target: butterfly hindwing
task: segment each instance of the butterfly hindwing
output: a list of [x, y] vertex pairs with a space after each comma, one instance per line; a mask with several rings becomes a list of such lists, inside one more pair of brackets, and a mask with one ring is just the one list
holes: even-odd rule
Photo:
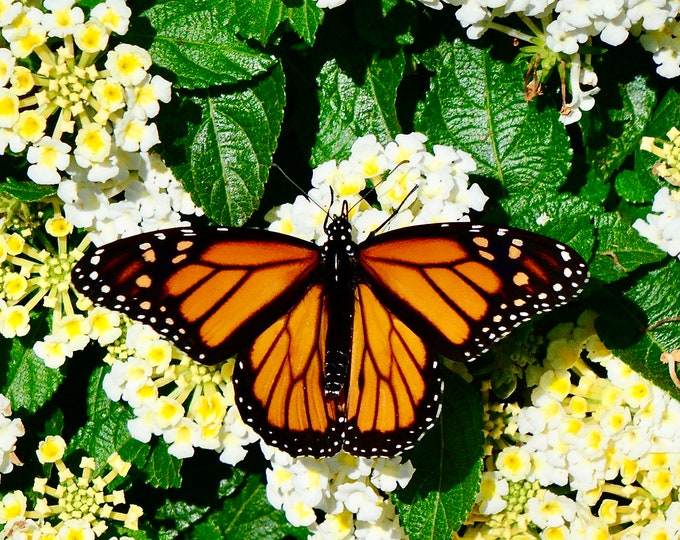
[[289, 236], [262, 230], [217, 228], [195, 229], [181, 228], [143, 234], [118, 241], [114, 245], [101, 247], [90, 257], [83, 258], [73, 271], [73, 283], [97, 304], [122, 312], [151, 326], [197, 360], [207, 364], [223, 361], [254, 340], [258, 334], [300, 298], [318, 266], [320, 255], [315, 246]]
[[313, 455], [318, 457], [337, 453], [341, 447], [342, 434], [337, 401], [328, 399], [324, 392], [325, 351], [324, 346], [328, 319], [322, 285], [317, 284], [310, 287], [299, 302], [260, 335], [249, 349], [238, 357], [234, 373], [234, 382], [237, 401], [243, 420], [257, 431], [267, 443], [278, 447], [293, 455]]
[[475, 357], [522, 322], [537, 314], [565, 304], [579, 293], [587, 280], [587, 269], [581, 258], [571, 249], [548, 238], [518, 229], [463, 223], [446, 223], [408, 227], [377, 235], [361, 244], [358, 256], [360, 267], [380, 300], [437, 351], [454, 360], [468, 360]]
[[355, 455], [374, 456], [392, 456], [412, 447], [435, 422], [439, 413], [442, 381], [437, 358], [420, 338], [378, 300], [368, 285], [359, 283], [356, 290], [356, 303], [352, 349], [352, 358], [347, 390], [347, 422], [344, 440], [345, 450]]
[[321, 456], [334, 454], [342, 448], [354, 455], [371, 456], [391, 456], [410, 448], [437, 420], [442, 385], [437, 360], [421, 339], [380, 303], [367, 285], [359, 284], [356, 291], [351, 363], [343, 394], [336, 398], [324, 393], [325, 339], [328, 319], [322, 285], [313, 285], [298, 303], [258, 337], [251, 348], [239, 356], [234, 373], [234, 382], [239, 408], [244, 421], [255, 429], [267, 442], [295, 455]]

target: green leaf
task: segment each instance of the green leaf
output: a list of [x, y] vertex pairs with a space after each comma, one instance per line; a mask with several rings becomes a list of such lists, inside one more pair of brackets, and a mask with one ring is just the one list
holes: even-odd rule
[[583, 191], [584, 195], [597, 202], [604, 201], [609, 191], [609, 182], [614, 173], [620, 168], [626, 158], [639, 147], [640, 140], [651, 117], [656, 101], [656, 93], [649, 85], [646, 77], [638, 76], [628, 82], [619, 83], [614, 87], [605, 87], [603, 91], [596, 96], [597, 103], [594, 109], [582, 119], [581, 126], [584, 132], [585, 156], [588, 171], [586, 185]]
[[60, 370], [47, 367], [42, 359], [35, 354], [32, 348], [23, 343], [34, 343], [39, 339], [36, 331], [31, 331], [25, 339], [0, 340], [3, 357], [8, 353], [8, 358], [4, 363], [2, 378], [3, 382], [3, 388], [2, 393], [11, 401], [13, 409], [23, 408], [32, 413], [41, 408], [54, 394], [65, 377]]
[[419, 7], [413, 3], [409, 3], [398, 0], [384, 0], [380, 2], [359, 2], [354, 5], [357, 30], [367, 42], [377, 47], [386, 48], [392, 48], [399, 45], [408, 45], [414, 43], [414, 32], [417, 28], [419, 12]]
[[319, 126], [316, 145], [313, 151], [313, 163], [318, 164], [333, 159], [341, 159], [348, 156], [351, 145], [357, 138], [367, 134], [374, 134], [379, 141], [390, 141], [401, 132], [395, 105], [398, 87], [404, 72], [405, 62], [404, 55], [400, 53], [388, 58], [378, 58], [357, 46], [348, 45], [347, 50], [340, 57], [327, 61], [322, 68], [317, 80], [319, 91]]
[[182, 483], [182, 476], [181, 474], [183, 461], [173, 456], [168, 453], [168, 444], [159, 439], [153, 446], [148, 458], [142, 468], [146, 476], [146, 483], [154, 487], [162, 488], [181, 487]]
[[56, 195], [57, 191], [57, 187], [53, 185], [40, 185], [30, 181], [18, 181], [11, 178], [4, 182], [0, 182], [0, 193], [4, 193], [14, 198], [24, 202], [36, 202], [49, 197]]
[[416, 447], [410, 456], [416, 471], [407, 487], [394, 493], [401, 525], [412, 540], [450, 538], [461, 526], [474, 504], [481, 480], [484, 437], [482, 429], [482, 408], [478, 391], [460, 378], [445, 369], [445, 388], [439, 422]]
[[680, 392], [670, 380], [667, 366], [660, 361], [661, 353], [667, 353], [680, 348], [680, 296], [677, 292], [680, 281], [680, 266], [675, 259], [669, 257], [664, 265], [651, 271], [638, 281], [634, 281], [619, 293], [610, 288], [602, 291], [601, 295], [591, 300], [594, 308], [600, 315], [596, 322], [596, 328], [603, 341], [614, 353], [653, 383], [680, 399]]
[[224, 498], [220, 507], [214, 507], [205, 520], [196, 526], [190, 537], [194, 539], [237, 538], [241, 540], [279, 540], [287, 535], [298, 535], [299, 530], [288, 523], [283, 512], [275, 509], [268, 502], [262, 476], [258, 474], [252, 474], [245, 475], [243, 484], [231, 495]]
[[174, 521], [173, 527], [165, 527], [161, 526], [159, 532], [159, 538], [164, 539], [171, 539], [183, 534], [185, 538], [193, 538], [185, 532], [195, 523], [199, 521], [206, 513], [210, 511], [210, 505], [195, 505], [182, 500], [178, 501], [167, 500], [164, 505], [160, 507], [155, 517], [157, 520], [166, 521]]
[[219, 92], [210, 90], [200, 95], [192, 95], [183, 106], [188, 110], [200, 108], [200, 118], [197, 123], [189, 126], [189, 132], [175, 142], [177, 155], [184, 155], [188, 149], [190, 156], [174, 169], [177, 176], [182, 179], [183, 185], [210, 218], [221, 225], [242, 225], [258, 206], [264, 190], [281, 127], [285, 102], [283, 71], [278, 67], [254, 86], [243, 89]]
[[631, 227], [630, 223], [622, 219], [618, 214], [608, 213], [597, 218], [596, 222], [598, 229], [598, 247], [594, 257], [589, 266], [592, 275], [605, 282], [611, 282], [623, 278], [642, 265], [657, 262], [663, 259], [667, 255], [655, 246], [639, 235], [637, 231]]
[[255, 39], [266, 45], [272, 36], [282, 23], [288, 23], [295, 33], [309, 45], [313, 44], [316, 33], [324, 17], [324, 11], [316, 6], [315, 0], [303, 0], [294, 3], [281, 0], [235, 0], [235, 16], [233, 21], [238, 27], [239, 33], [246, 37]]
[[140, 25], [131, 30], [131, 34], [152, 34], [153, 40], [149, 50], [156, 65], [172, 72], [175, 77], [173, 85], [183, 88], [206, 88], [213, 85], [230, 84], [248, 80], [269, 70], [277, 61], [269, 55], [254, 49], [238, 38], [228, 20], [235, 8], [228, 0], [172, 0], [155, 5], [141, 14], [147, 17], [153, 28], [145, 31]]
[[647, 174], [641, 176], [630, 170], [623, 170], [615, 177], [615, 188], [618, 194], [625, 200], [632, 203], [648, 203], [653, 201], [655, 195], [659, 188], [659, 182], [657, 178]]
[[453, 43], [440, 46], [436, 56], [426, 58], [428, 69], [435, 71], [422, 111], [415, 117], [415, 128], [428, 136], [431, 144], [448, 144], [471, 153], [477, 164], [476, 174], [497, 179], [509, 194], [544, 191], [553, 191], [565, 182], [572, 154], [564, 126], [559, 121], [557, 112], [551, 110], [537, 112], [534, 106], [526, 103], [523, 92], [524, 76], [521, 67], [491, 58], [489, 51], [456, 39]]

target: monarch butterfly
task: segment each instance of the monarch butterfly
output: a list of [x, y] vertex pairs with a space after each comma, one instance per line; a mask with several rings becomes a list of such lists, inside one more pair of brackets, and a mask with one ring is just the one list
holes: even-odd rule
[[334, 454], [341, 449], [360, 456], [391, 456], [413, 447], [438, 418], [442, 385], [436, 352], [455, 360], [470, 360], [526, 319], [565, 303], [580, 293], [588, 275], [584, 261], [571, 249], [546, 237], [514, 228], [464, 223], [448, 223], [412, 226], [371, 236], [357, 245], [352, 239], [346, 203], [340, 215], [326, 220], [327, 242], [321, 246], [276, 232], [242, 228], [178, 228], [143, 234], [107, 244], [79, 262], [73, 273], [74, 284], [95, 302], [149, 324], [199, 362], [211, 365], [238, 354], [233, 376], [237, 405], [243, 419], [269, 444], [295, 455], [321, 456]]

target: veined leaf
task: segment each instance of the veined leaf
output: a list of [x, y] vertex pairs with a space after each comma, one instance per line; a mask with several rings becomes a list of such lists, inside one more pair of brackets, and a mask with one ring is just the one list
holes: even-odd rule
[[255, 85], [245, 89], [219, 92], [211, 90], [200, 96], [191, 96], [186, 106], [198, 107], [200, 111], [200, 122], [190, 126], [191, 130], [186, 136], [175, 143], [181, 146], [180, 151], [189, 152], [188, 160], [174, 170], [187, 190], [210, 218], [222, 225], [239, 225], [244, 223], [258, 206], [264, 190], [281, 126], [285, 101], [283, 71], [278, 67]]
[[492, 58], [488, 50], [458, 40], [438, 46], [436, 61], [428, 57], [427, 67], [436, 72], [432, 79], [423, 109], [415, 118], [415, 129], [427, 134], [432, 144], [448, 144], [471, 153], [477, 164], [476, 174], [497, 179], [508, 194], [556, 190], [565, 182], [572, 153], [564, 127], [559, 121], [557, 112], [549, 110], [538, 113], [534, 105], [526, 103], [523, 91], [524, 80], [521, 68]]
[[[156, 5], [142, 14], [150, 20], [155, 32], [151, 36], [153, 40], [149, 49], [155, 64], [174, 73], [176, 78], [173, 82], [176, 87], [189, 88], [206, 88], [212, 85], [231, 84], [248, 80], [269, 70], [277, 62], [274, 58], [251, 47], [236, 35], [234, 26], [229, 24], [229, 18], [234, 14], [234, 7], [227, 0], [199, 0], [188, 2], [181, 0], [171, 0]], [[131, 31], [131, 35], [144, 32], [138, 27]]]
[[317, 31], [324, 17], [324, 11], [318, 7], [313, 0], [302, 0], [296, 3], [286, 2], [282, 0], [235, 0], [235, 15], [233, 22], [238, 26], [239, 32], [243, 36], [256, 39], [262, 44], [266, 44], [281, 24], [288, 24], [298, 36], [304, 40], [308, 45], [312, 45]]

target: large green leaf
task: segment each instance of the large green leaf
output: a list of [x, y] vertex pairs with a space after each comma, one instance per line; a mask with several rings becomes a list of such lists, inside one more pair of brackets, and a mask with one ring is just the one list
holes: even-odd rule
[[17, 181], [11, 178], [4, 182], [0, 182], [0, 192], [24, 202], [35, 202], [56, 195], [57, 190], [57, 186], [53, 185], [40, 185], [30, 181]]
[[630, 81], [606, 86], [603, 92], [596, 96], [598, 105], [582, 119], [581, 126], [584, 132], [585, 152], [583, 156], [586, 161], [587, 179], [583, 194], [592, 201], [603, 202], [609, 193], [611, 178], [632, 152], [639, 148], [640, 140], [649, 121], [656, 101], [656, 93], [649, 85], [646, 77], [639, 76]]
[[[206, 88], [212, 85], [236, 83], [249, 80], [271, 68], [277, 62], [273, 57], [251, 47], [235, 34], [233, 25], [228, 24], [229, 18], [234, 12], [234, 6], [227, 0], [172, 0], [157, 4], [143, 13], [153, 27], [153, 32], [149, 31], [152, 42], [149, 50], [156, 65], [172, 72], [176, 78], [172, 81], [176, 87], [191, 88]], [[130, 35], [143, 34], [145, 30], [139, 25]]]
[[526, 103], [523, 92], [524, 74], [520, 67], [492, 58], [489, 51], [456, 39], [453, 43], [441, 45], [436, 53], [426, 57], [426, 67], [434, 72], [422, 111], [415, 118], [415, 128], [429, 136], [431, 143], [452, 145], [470, 153], [477, 163], [477, 174], [497, 179], [509, 194], [556, 190], [565, 182], [572, 154], [564, 127], [559, 121], [556, 111], [537, 112], [535, 106]]
[[61, 370], [47, 367], [42, 359], [37, 356], [31, 347], [24, 345], [39, 340], [36, 331], [32, 331], [26, 338], [9, 340], [0, 339], [0, 363], [2, 370], [3, 393], [10, 401], [14, 409], [23, 408], [30, 412], [36, 412], [52, 397], [64, 378]]
[[283, 71], [277, 67], [266, 77], [259, 80], [255, 85], [242, 89], [210, 90], [199, 95], [191, 95], [184, 104], [184, 110], [198, 109], [200, 117], [185, 136], [175, 141], [178, 153], [188, 153], [188, 159], [174, 169], [195, 202], [200, 205], [211, 219], [222, 225], [239, 225], [244, 223], [258, 206], [264, 190], [281, 126], [285, 101]]
[[599, 231], [597, 252], [590, 265], [591, 272], [601, 280], [607, 282], [611, 282], [623, 278], [642, 265], [660, 261], [665, 257], [665, 253], [639, 235], [637, 231], [631, 227], [630, 223], [624, 220], [617, 214], [609, 213], [599, 217], [596, 221]]
[[[347, 157], [351, 145], [357, 138], [367, 134], [373, 134], [381, 141], [391, 141], [400, 131], [395, 105], [398, 87], [404, 71], [405, 61], [403, 54], [398, 54], [388, 58], [378, 58], [357, 47], [349, 47], [347, 52], [340, 58], [326, 61], [318, 77], [319, 97], [319, 129], [316, 145], [313, 151], [313, 162], [317, 164], [333, 159], [341, 159]], [[351, 71], [342, 66], [352, 66]]]
[[301, 538], [306, 537], [299, 535], [299, 530], [288, 523], [282, 511], [274, 509], [268, 501], [262, 476], [252, 473], [244, 477], [243, 482], [234, 492], [220, 501], [220, 505], [215, 507], [206, 515], [206, 519], [196, 526], [189, 537], [198, 540], [211, 540], [217, 538], [237, 538], [241, 540], [277, 540], [293, 534]]
[[605, 344], [634, 369], [644, 375], [658, 386], [665, 389], [680, 399], [680, 392], [672, 383], [668, 374], [668, 367], [659, 360], [662, 353], [680, 349], [680, 295], [678, 295], [678, 283], [680, 283], [680, 267], [677, 260], [667, 257], [665, 263], [652, 270], [635, 281], [630, 281], [628, 285], [622, 292], [606, 290], [593, 299], [594, 309], [601, 313], [596, 322], [597, 329]]

